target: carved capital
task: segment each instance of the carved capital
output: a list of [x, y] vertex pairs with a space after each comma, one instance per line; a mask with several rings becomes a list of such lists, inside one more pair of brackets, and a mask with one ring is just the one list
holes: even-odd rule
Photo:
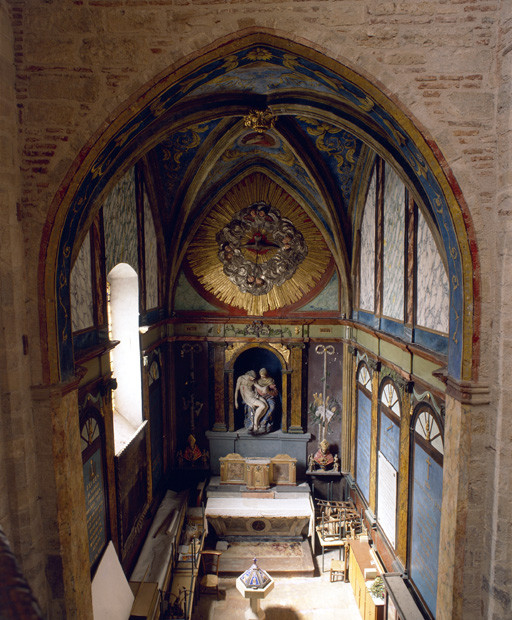
[[488, 405], [491, 401], [490, 392], [490, 388], [488, 385], [484, 385], [468, 381], [459, 381], [449, 376], [448, 375], [446, 383], [446, 394], [463, 404], [470, 405]]

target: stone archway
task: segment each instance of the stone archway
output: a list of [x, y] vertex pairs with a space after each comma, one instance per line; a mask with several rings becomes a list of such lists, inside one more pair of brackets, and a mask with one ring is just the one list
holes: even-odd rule
[[[213, 71], [230, 71], [236, 64], [236, 54], [249, 56], [249, 50], [268, 49], [278, 58], [285, 58], [309, 71], [314, 71], [328, 79], [336, 78], [345, 108], [348, 104], [361, 120], [361, 130], [375, 148], [383, 150], [409, 170], [409, 175], [428, 205], [442, 235], [448, 261], [451, 286], [449, 373], [456, 381], [475, 380], [478, 363], [479, 298], [478, 259], [470, 218], [460, 191], [440, 152], [431, 140], [427, 140], [409, 115], [380, 88], [350, 68], [304, 45], [265, 31], [247, 31], [229, 37], [230, 46], [226, 48], [223, 41], [172, 70], [155, 84], [151, 83], [139, 98], [126, 104], [116, 117], [77, 158], [64, 182], [55, 197], [47, 219], [40, 254], [39, 285], [42, 344], [46, 358], [43, 362], [47, 381], [69, 378], [73, 373], [73, 359], [69, 305], [69, 276], [72, 262], [83, 237], [113, 176], [135, 160], [144, 149], [144, 144], [190, 88], [192, 76], [208, 75]], [[369, 127], [379, 125], [379, 136]]]

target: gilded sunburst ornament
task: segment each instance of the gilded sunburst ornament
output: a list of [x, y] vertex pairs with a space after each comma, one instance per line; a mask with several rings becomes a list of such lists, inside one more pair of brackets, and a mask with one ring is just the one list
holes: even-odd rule
[[279, 286], [291, 278], [307, 255], [307, 247], [303, 236], [289, 219], [281, 217], [280, 212], [264, 202], [259, 202], [240, 210], [218, 234], [216, 238], [219, 245], [219, 256], [225, 275], [244, 293], [255, 295], [266, 295], [274, 286]]
[[209, 293], [215, 296], [221, 303], [245, 310], [250, 315], [257, 316], [298, 302], [314, 288], [328, 269], [332, 257], [321, 233], [302, 207], [281, 187], [266, 175], [259, 172], [247, 176], [230, 189], [212, 208], [199, 227], [187, 253], [187, 262], [198, 283]]

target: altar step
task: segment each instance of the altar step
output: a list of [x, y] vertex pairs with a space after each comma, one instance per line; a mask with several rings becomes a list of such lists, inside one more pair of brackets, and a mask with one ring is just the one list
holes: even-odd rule
[[228, 548], [222, 552], [220, 559], [219, 574], [224, 575], [240, 575], [251, 566], [253, 559], [257, 557], [257, 563], [259, 567], [265, 570], [272, 576], [293, 577], [291, 576], [313, 577], [315, 573], [315, 565], [308, 540], [300, 541], [272, 540], [262, 540], [238, 541], [230, 542]]

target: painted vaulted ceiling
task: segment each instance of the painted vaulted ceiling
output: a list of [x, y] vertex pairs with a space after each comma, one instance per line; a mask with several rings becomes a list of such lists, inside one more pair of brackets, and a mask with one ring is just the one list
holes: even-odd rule
[[[346, 286], [353, 243], [352, 228], [356, 207], [356, 197], [367, 182], [368, 172], [374, 153], [339, 117], [345, 95], [340, 97], [340, 84], [289, 54], [265, 48], [254, 48], [225, 60], [221, 67], [207, 67], [189, 80], [189, 89], [173, 118], [173, 126], [147, 154], [145, 160], [158, 206], [168, 247], [173, 249], [173, 263], [169, 268], [169, 281], [177, 280], [180, 269], [185, 268], [188, 278], [203, 296], [225, 308], [236, 308], [250, 314], [270, 313], [284, 307], [293, 308], [318, 294], [336, 270], [342, 287]], [[262, 201], [276, 209], [279, 221], [289, 219], [309, 239], [307, 259], [293, 270], [293, 275], [264, 299], [256, 291], [224, 277], [226, 270], [218, 259], [220, 249], [215, 235], [245, 208]], [[246, 124], [251, 111], [266, 111], [273, 115], [273, 122], [260, 131]], [[265, 263], [271, 258], [272, 248], [253, 250], [253, 262]], [[246, 230], [239, 243], [242, 249], [251, 241], [256, 228]], [[370, 104], [354, 92], [354, 103], [366, 107]], [[251, 258], [244, 249], [247, 261], [237, 264], [243, 273]], [[283, 257], [277, 252], [274, 263]]]

